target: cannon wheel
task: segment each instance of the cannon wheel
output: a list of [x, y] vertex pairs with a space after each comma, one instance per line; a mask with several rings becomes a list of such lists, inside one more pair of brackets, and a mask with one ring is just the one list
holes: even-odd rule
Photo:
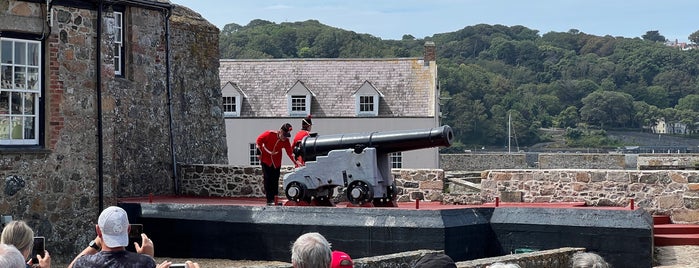
[[307, 199], [310, 199], [310, 197], [307, 197], [307, 187], [303, 184], [299, 182], [291, 182], [287, 187], [285, 191], [286, 196], [288, 200], [297, 202], [304, 201]]
[[372, 201], [373, 197], [373, 193], [372, 189], [368, 184], [363, 181], [358, 180], [351, 182], [347, 189], [347, 199], [354, 205], [367, 203]]

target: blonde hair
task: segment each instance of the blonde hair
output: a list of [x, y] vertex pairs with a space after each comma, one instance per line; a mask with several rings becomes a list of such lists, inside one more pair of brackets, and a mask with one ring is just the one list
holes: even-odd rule
[[31, 249], [33, 245], [33, 241], [34, 233], [32, 229], [23, 221], [12, 221], [3, 228], [2, 233], [0, 237], [0, 243], [11, 245], [15, 247], [26, 257], [31, 253]]

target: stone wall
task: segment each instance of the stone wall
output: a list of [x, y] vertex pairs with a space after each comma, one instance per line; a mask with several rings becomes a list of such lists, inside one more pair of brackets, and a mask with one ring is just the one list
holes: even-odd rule
[[[15, 34], [34, 34], [42, 42], [44, 67], [43, 122], [40, 136], [43, 140], [41, 146], [0, 146], [0, 176], [5, 180], [0, 189], [0, 213], [27, 222], [38, 235], [47, 237], [47, 246], [57, 263], [68, 263], [94, 236], [94, 223], [99, 213], [100, 195], [105, 206], [114, 205], [118, 197], [174, 193], [174, 161], [186, 163], [225, 163], [227, 153], [218, 76], [218, 29], [194, 13], [181, 7], [174, 8], [169, 27], [166, 23], [167, 13], [162, 2], [136, 1], [137, 6], [124, 6], [124, 20], [128, 27], [125, 37], [125, 76], [115, 76], [112, 55], [114, 37], [105, 30], [109, 17], [104, 14], [102, 35], [98, 36], [98, 6], [89, 1], [63, 1], [53, 4], [53, 26], [47, 27], [44, 15], [46, 8], [41, 1], [0, 1], [0, 29], [5, 37]], [[168, 47], [171, 55], [170, 71], [167, 62]], [[100, 178], [103, 182], [103, 189], [98, 188]], [[168, 83], [169, 72], [173, 83]], [[175, 150], [171, 149], [171, 136]]]
[[[181, 165], [180, 183], [182, 187], [181, 194], [190, 196], [225, 197], [263, 197], [262, 172], [260, 167], [217, 165]], [[417, 200], [432, 201], [442, 201], [444, 189], [444, 171], [437, 169], [393, 169], [392, 174], [398, 189], [397, 200], [401, 202], [409, 202]], [[281, 171], [279, 194], [284, 199], [284, 190], [282, 186], [284, 174], [294, 171], [292, 167], [283, 167]], [[346, 201], [342, 187], [336, 187], [335, 202]]]
[[[557, 169], [537, 170], [529, 169], [491, 170], [482, 172], [481, 191], [476, 193], [453, 193], [445, 192], [446, 186], [443, 170], [427, 170], [393, 169], [392, 173], [398, 187], [398, 202], [412, 202], [416, 200], [463, 204], [481, 204], [494, 201], [496, 197], [502, 198], [508, 195], [518, 194], [522, 202], [583, 202], [590, 206], [609, 206], [622, 207], [629, 206], [633, 198], [635, 207], [646, 209], [650, 214], [664, 214], [672, 216], [673, 221], [699, 223], [699, 171], [689, 170], [645, 170]], [[244, 167], [221, 165], [181, 165], [181, 183], [184, 195], [198, 196], [251, 197], [264, 197], [262, 190], [262, 173], [258, 167]], [[346, 201], [342, 188], [338, 186], [335, 201]], [[282, 175], [292, 171], [292, 167], [282, 169]], [[284, 198], [284, 192], [280, 181], [280, 197]]]
[[[585, 154], [563, 153], [558, 153], [554, 154], [550, 153], [543, 153], [538, 155], [538, 168], [543, 169], [561, 169], [565, 168], [580, 169], [626, 169], [626, 159], [624, 154]], [[635, 169], [635, 166], [631, 167]]]
[[510, 154], [506, 154], [440, 154], [440, 168], [447, 171], [463, 171], [461, 170], [478, 171], [492, 169], [496, 168], [501, 169], [522, 169], [529, 168], [529, 165], [527, 164], [526, 155], [521, 153]]
[[522, 194], [523, 202], [583, 202], [591, 206], [613, 206], [622, 207], [629, 206], [633, 199], [635, 207], [643, 208], [651, 214], [669, 214], [674, 222], [684, 222], [699, 223], [699, 171], [687, 170], [649, 170], [645, 171], [625, 170], [609, 170], [557, 169], [555, 170], [492, 170], [486, 172], [481, 184], [481, 199], [487, 202], [492, 202], [503, 193], [512, 192], [518, 192]]

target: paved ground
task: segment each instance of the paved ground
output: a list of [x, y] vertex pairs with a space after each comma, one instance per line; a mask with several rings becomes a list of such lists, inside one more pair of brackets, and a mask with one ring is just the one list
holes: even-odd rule
[[692, 267], [694, 268], [699, 267], [699, 246], [668, 246], [664, 247], [655, 247], [655, 258], [658, 266], [655, 266], [655, 268], [669, 268]]

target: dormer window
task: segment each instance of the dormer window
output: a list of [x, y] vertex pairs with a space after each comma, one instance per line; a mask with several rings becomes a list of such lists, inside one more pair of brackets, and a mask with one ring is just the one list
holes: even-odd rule
[[306, 86], [303, 82], [297, 81], [287, 92], [287, 104], [289, 116], [305, 116], [311, 113], [311, 99], [314, 94]]
[[359, 89], [354, 93], [355, 99], [355, 112], [357, 116], [378, 116], [379, 99], [382, 95], [369, 81], [365, 81]]
[[222, 89], [224, 117], [239, 117], [241, 113], [241, 106], [242, 100], [245, 95], [235, 83], [228, 82]]

